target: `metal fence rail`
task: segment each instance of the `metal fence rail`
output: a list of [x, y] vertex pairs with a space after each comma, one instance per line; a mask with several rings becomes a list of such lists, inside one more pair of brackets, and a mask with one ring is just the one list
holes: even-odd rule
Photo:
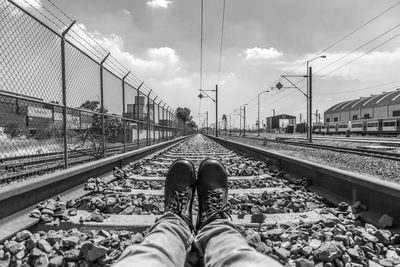
[[[40, 12], [40, 9], [25, 8], [11, 0], [0, 0], [0, 179], [10, 177], [18, 173], [24, 173], [28, 176], [54, 170], [124, 152], [191, 133], [191, 129], [175, 115], [174, 111], [140, 80], [120, 66], [104, 49], [78, 39], [76, 29], [73, 22], [66, 26], [60, 24], [61, 20]], [[41, 9], [49, 11], [44, 4]]]

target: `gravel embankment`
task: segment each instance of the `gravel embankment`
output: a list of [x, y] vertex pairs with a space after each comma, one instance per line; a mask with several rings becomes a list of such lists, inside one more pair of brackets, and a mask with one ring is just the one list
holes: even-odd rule
[[[370, 157], [366, 156], [356, 155], [349, 153], [344, 153], [320, 149], [303, 147], [291, 145], [271, 143], [267, 143], [263, 148], [279, 153], [330, 166], [345, 170], [362, 174], [388, 181], [398, 183], [400, 183], [400, 161], [389, 160]], [[241, 138], [232, 138], [233, 141], [241, 142], [249, 145], [262, 146], [263, 141], [245, 139]]]

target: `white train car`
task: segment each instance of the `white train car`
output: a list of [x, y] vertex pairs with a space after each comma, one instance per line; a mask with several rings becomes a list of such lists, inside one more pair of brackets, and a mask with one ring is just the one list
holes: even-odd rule
[[364, 126], [364, 122], [362, 121], [354, 121], [352, 122], [351, 123], [351, 132], [354, 133], [362, 133], [363, 131]]
[[343, 134], [346, 133], [346, 132], [349, 128], [349, 122], [338, 122], [337, 132], [340, 134], [343, 133]]
[[392, 120], [388, 119], [390, 120], [383, 120], [382, 123], [382, 132], [395, 132], [397, 128], [397, 122], [396, 120]]
[[369, 133], [377, 133], [379, 129], [379, 121], [377, 120], [373, 120], [371, 121], [367, 121], [366, 124], [366, 131]]

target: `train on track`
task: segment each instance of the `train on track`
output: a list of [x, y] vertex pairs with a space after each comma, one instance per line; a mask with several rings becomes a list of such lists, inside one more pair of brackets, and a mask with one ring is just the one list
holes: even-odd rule
[[381, 135], [400, 135], [400, 117], [389, 117], [389, 118], [353, 120], [354, 121], [341, 121], [321, 123], [314, 125], [313, 132], [317, 134], [346, 134], [346, 132], [353, 134], [368, 135], [368, 134]]

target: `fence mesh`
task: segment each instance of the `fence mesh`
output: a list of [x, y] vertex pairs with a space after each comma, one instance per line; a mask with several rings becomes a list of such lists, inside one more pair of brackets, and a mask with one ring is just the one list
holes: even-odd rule
[[[170, 139], [188, 132], [178, 126], [176, 116], [159, 104], [160, 99], [154, 100], [157, 96], [146, 86], [139, 90], [141, 83], [132, 73], [123, 79], [125, 69], [111, 56], [101, 66], [99, 58], [106, 56], [104, 48], [80, 47], [79, 32], [75, 27], [62, 38], [61, 32], [66, 30], [65, 23], [56, 17], [52, 19], [32, 6], [26, 10], [6, 0], [0, 0], [0, 183], [45, 173], [83, 163]], [[48, 15], [50, 6], [45, 3], [40, 6]], [[98, 50], [105, 54], [97, 54]]]

